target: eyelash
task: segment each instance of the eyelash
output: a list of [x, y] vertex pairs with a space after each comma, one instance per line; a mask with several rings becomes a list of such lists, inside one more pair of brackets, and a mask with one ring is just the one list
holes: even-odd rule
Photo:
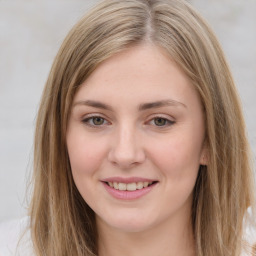
[[[104, 118], [98, 115], [93, 115], [95, 116], [91, 116], [87, 117], [81, 121], [84, 123], [84, 124], [93, 128], [100, 128], [105, 125], [106, 125], [110, 123]], [[161, 116], [154, 116], [156, 117], [152, 118], [148, 121], [146, 123], [156, 122], [157, 118], [159, 121], [159, 119], [164, 121], [164, 123], [163, 125], [151, 124], [158, 128], [165, 128], [173, 125], [174, 123], [175, 125], [175, 121], [173, 121]], [[98, 125], [94, 123], [92, 123], [95, 118], [96, 120], [96, 118], [100, 119], [104, 122], [103, 123]]]
[[[154, 124], [153, 125], [158, 128], [165, 128], [173, 125], [174, 123], [175, 125], [175, 121], [171, 120], [170, 120], [167, 118], [160, 116], [155, 116], [154, 118], [150, 119], [149, 123], [154, 122]], [[164, 121], [165, 122], [164, 125], [158, 125], [155, 123], [158, 118], [159, 121], [159, 119]]]
[[[82, 122], [88, 126], [92, 127], [93, 128], [99, 128], [104, 125], [106, 125], [106, 123], [109, 123], [106, 119], [98, 115], [93, 115], [95, 116], [90, 116], [85, 118], [85, 119], [82, 120]], [[97, 118], [103, 120], [104, 124], [97, 125], [92, 123], [94, 119], [96, 119]]]

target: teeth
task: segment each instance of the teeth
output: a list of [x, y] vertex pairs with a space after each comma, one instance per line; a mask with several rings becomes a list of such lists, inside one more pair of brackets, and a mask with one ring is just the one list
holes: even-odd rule
[[143, 187], [145, 187], [143, 188], [148, 187], [149, 183], [150, 182], [143, 182]]
[[118, 183], [116, 182], [114, 182], [113, 185], [115, 189], [120, 189], [118, 187]]
[[130, 183], [126, 185], [128, 191], [135, 191], [137, 186], [136, 187], [136, 183]]
[[143, 187], [143, 182], [138, 182], [136, 188], [138, 189], [142, 189]]
[[127, 187], [125, 183], [119, 183], [118, 186], [119, 191], [120, 190], [124, 190], [122, 191], [126, 190], [126, 186]]
[[111, 187], [117, 189], [115, 190], [127, 191], [125, 190], [129, 191], [133, 191], [142, 189], [147, 187], [153, 183], [154, 182], [145, 182], [129, 183], [125, 184], [127, 183], [112, 182], [108, 182], [108, 185]]

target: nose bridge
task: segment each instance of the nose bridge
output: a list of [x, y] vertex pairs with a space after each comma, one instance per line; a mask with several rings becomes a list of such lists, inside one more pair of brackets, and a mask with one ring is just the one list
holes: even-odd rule
[[135, 164], [142, 163], [145, 157], [142, 145], [138, 135], [138, 131], [134, 125], [129, 122], [125, 122], [119, 126], [115, 132], [112, 147], [110, 153], [110, 160], [121, 167], [122, 168], [127, 168]]

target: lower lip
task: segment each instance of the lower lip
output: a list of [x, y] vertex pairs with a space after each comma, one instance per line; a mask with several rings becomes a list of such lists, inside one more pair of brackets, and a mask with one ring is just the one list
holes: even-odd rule
[[111, 187], [104, 182], [103, 183], [103, 184], [105, 188], [113, 197], [117, 199], [128, 200], [132, 200], [137, 199], [147, 194], [154, 188], [157, 183], [155, 183], [149, 186], [142, 189], [137, 190], [133, 191], [127, 191], [117, 190]]

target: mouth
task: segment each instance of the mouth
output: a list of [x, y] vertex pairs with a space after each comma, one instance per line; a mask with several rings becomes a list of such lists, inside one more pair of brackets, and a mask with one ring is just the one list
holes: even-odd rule
[[107, 181], [103, 183], [107, 184], [106, 185], [116, 190], [123, 191], [132, 191], [141, 190], [145, 188], [147, 188], [159, 182], [157, 181], [143, 181], [127, 183], [122, 182], [118, 182], [112, 181], [114, 182], [108, 181]]
[[144, 196], [152, 191], [156, 186], [159, 182], [158, 180], [149, 179], [140, 177], [131, 177], [127, 178], [121, 177], [110, 177], [101, 181], [105, 188], [108, 193], [115, 198], [121, 200], [129, 200], [127, 201], [138, 199]]

